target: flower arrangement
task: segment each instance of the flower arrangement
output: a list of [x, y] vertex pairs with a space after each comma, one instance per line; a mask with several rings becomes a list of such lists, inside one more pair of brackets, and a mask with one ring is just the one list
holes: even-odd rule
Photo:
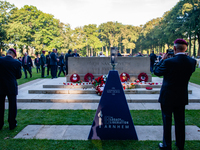
[[91, 83], [95, 85], [95, 87], [99, 85], [101, 85], [101, 86], [106, 83], [107, 77], [107, 75], [103, 75], [99, 77], [95, 79], [95, 80]]
[[75, 73], [71, 75], [70, 80], [70, 81], [74, 83], [79, 81], [80, 80], [80, 76], [77, 74]]
[[93, 74], [89, 73], [87, 73], [84, 77], [85, 82], [88, 82], [93, 80], [94, 78]]
[[122, 74], [121, 72], [120, 78], [121, 82], [125, 82], [129, 80], [130, 79], [130, 75], [128, 73], [124, 72]]
[[148, 75], [145, 73], [143, 72], [139, 74], [138, 77], [138, 78], [140, 82], [143, 81], [147, 82], [148, 80]]

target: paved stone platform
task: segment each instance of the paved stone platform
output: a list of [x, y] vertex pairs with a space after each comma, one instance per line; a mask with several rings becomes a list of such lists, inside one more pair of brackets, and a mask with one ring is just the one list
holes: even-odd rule
[[[66, 140], [87, 140], [91, 127], [90, 125], [29, 125], [26, 127], [19, 133], [13, 138], [17, 139], [37, 139]], [[139, 141], [153, 140], [154, 141], [162, 141], [163, 131], [163, 126], [139, 126], [137, 125], [135, 126]], [[200, 141], [200, 129], [196, 126], [189, 125], [187, 126], [186, 127], [186, 140], [196, 140]], [[172, 140], [175, 140], [174, 127], [173, 125], [172, 128]]]
[[[23, 110], [27, 109], [42, 110], [84, 110], [96, 110], [98, 106], [99, 103], [21, 103], [21, 102], [17, 104], [18, 109], [22, 109]], [[160, 110], [160, 103], [128, 103], [129, 109], [132, 110]], [[200, 103], [191, 103], [188, 105], [186, 105], [186, 109], [189, 110], [200, 110]], [[8, 109], [8, 103], [6, 103], [5, 106], [6, 109]]]

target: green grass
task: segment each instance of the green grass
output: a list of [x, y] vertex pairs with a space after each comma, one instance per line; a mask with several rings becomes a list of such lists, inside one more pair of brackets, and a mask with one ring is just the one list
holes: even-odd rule
[[[8, 112], [6, 109], [5, 116], [5, 123], [4, 127], [0, 132], [0, 150], [8, 150], [29, 149], [33, 150], [42, 149], [53, 149], [83, 149], [87, 150], [88, 149], [118, 149], [143, 150], [158, 149], [158, 141], [97, 141], [93, 140], [87, 141], [75, 141], [77, 140], [70, 141], [66, 140], [62, 141], [58, 140], [41, 140], [31, 139], [27, 140], [21, 139], [13, 139], [13, 137], [19, 133], [25, 126], [34, 124], [41, 125], [91, 125], [96, 111], [94, 110], [18, 110], [18, 114], [17, 118], [18, 122], [18, 127], [11, 131], [8, 128], [7, 115], [8, 117]], [[162, 125], [162, 119], [160, 110], [130, 110], [135, 125]], [[186, 125], [196, 125], [200, 128], [200, 110], [186, 110]], [[186, 141], [185, 149], [196, 150], [200, 147], [200, 141]], [[173, 143], [173, 149], [176, 149], [174, 145]]]
[[[190, 79], [190, 82], [200, 85], [200, 68], [196, 68], [195, 72], [193, 73]], [[158, 77], [156, 75], [152, 74], [152, 77]], [[161, 78], [162, 78], [162, 77], [161, 76]]]
[[[21, 79], [19, 79], [17, 80], [18, 84], [19, 85], [20, 85], [27, 82], [37, 79], [41, 78], [41, 72], [37, 73], [36, 68], [32, 68], [32, 78], [30, 78], [30, 76], [28, 72], [27, 73], [27, 77], [29, 78], [25, 79], [24, 80], [25, 75], [23, 71], [22, 70], [22, 75]], [[47, 75], [47, 68], [45, 68], [45, 76]], [[46, 77], [47, 78], [51, 78], [51, 74], [49, 71], [49, 76]], [[63, 73], [61, 72], [60, 76], [61, 74], [61, 77], [64, 77]], [[44, 79], [43, 77], [42, 79]], [[59, 73], [59, 70], [58, 71]]]

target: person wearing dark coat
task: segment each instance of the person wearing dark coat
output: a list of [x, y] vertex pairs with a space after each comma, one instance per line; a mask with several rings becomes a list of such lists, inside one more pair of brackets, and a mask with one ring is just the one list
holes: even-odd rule
[[46, 60], [47, 72], [47, 76], [49, 76], [49, 72], [51, 68], [50, 63], [50, 56], [51, 52], [49, 51], [47, 56], [46, 54]]
[[80, 57], [78, 53], [77, 54], [77, 49], [74, 49], [74, 54], [73, 52], [72, 57]]
[[55, 78], [57, 78], [56, 74], [58, 73], [56, 73], [57, 67], [57, 63], [59, 60], [57, 58], [56, 53], [56, 49], [53, 49], [53, 51], [50, 55], [50, 61], [51, 69], [51, 73], [52, 79]]
[[6, 57], [1, 57], [0, 60], [0, 70], [2, 70], [2, 72], [0, 74], [0, 130], [3, 128], [4, 122], [5, 101], [6, 96], [7, 96], [9, 103], [9, 109], [8, 118], [9, 126], [10, 130], [13, 130], [17, 125], [16, 117], [17, 115], [17, 104], [16, 95], [18, 95], [18, 85], [16, 79], [20, 79], [22, 75], [21, 70], [21, 64], [17, 59], [13, 59], [16, 57], [16, 50], [12, 48], [8, 50], [7, 55]]
[[22, 63], [23, 69], [25, 73], [25, 78], [27, 78], [27, 70], [29, 72], [30, 76], [31, 79], [32, 75], [31, 68], [33, 66], [31, 57], [29, 55], [28, 57], [27, 51], [22, 59]]
[[38, 55], [37, 54], [37, 58], [35, 58], [34, 63], [36, 67], [36, 68], [38, 74], [38, 69], [40, 73], [40, 59]]
[[154, 74], [158, 76], [163, 76], [163, 82], [160, 93], [159, 100], [158, 100], [161, 105], [162, 116], [163, 122], [163, 143], [159, 143], [159, 148], [162, 149], [171, 149], [171, 135], [172, 115], [173, 112], [174, 116], [176, 141], [176, 145], [178, 149], [183, 150], [184, 149], [185, 137], [185, 107], [188, 103], [188, 83], [191, 76], [194, 71], [195, 71], [196, 61], [185, 54], [185, 52], [187, 49], [188, 44], [185, 40], [181, 39], [178, 39], [174, 41], [174, 57], [170, 58], [166, 58], [168, 57], [168, 52], [164, 55], [162, 60], [155, 67]]
[[42, 51], [41, 58], [40, 59], [41, 69], [42, 67], [41, 77], [44, 78], [45, 76], [44, 77], [45, 72], [46, 60], [46, 58], [44, 54], [45, 54], [45, 51]]
[[118, 49], [117, 54], [118, 58], [120, 56], [122, 56], [119, 51]]
[[154, 53], [154, 51], [152, 51], [152, 52], [149, 57], [150, 57], [150, 70], [152, 74], [153, 72], [154, 66], [155, 60], [156, 62], [157, 57]]
[[71, 52], [73, 51], [69, 50], [68, 51], [68, 52], [65, 56], [65, 65], [66, 71], [66, 75], [68, 75], [68, 57], [72, 57]]
[[59, 69], [58, 78], [60, 75], [62, 71], [65, 76], [64, 65], [65, 65], [64, 60], [64, 56], [63, 55], [65, 54], [61, 53], [61, 57], [60, 55], [58, 65], [59, 67]]

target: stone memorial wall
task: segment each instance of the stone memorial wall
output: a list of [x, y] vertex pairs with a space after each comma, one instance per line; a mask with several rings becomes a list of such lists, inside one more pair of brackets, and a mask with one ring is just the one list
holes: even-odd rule
[[[95, 78], [100, 76], [104, 74], [108, 74], [109, 72], [112, 68], [110, 64], [110, 57], [69, 57], [68, 59], [68, 63], [69, 65], [68, 70], [67, 81], [70, 82], [70, 77], [73, 73], [77, 73], [80, 77], [80, 79], [84, 81], [84, 77], [87, 73], [91, 73], [93, 74]], [[118, 57], [117, 60], [117, 64], [116, 69], [119, 73], [120, 74], [123, 72], [125, 72], [129, 74], [130, 76], [130, 81], [132, 82], [137, 79], [138, 75], [143, 72], [147, 74], [149, 78], [147, 82], [151, 82], [152, 81], [152, 77], [150, 73], [150, 58], [148, 57]]]

